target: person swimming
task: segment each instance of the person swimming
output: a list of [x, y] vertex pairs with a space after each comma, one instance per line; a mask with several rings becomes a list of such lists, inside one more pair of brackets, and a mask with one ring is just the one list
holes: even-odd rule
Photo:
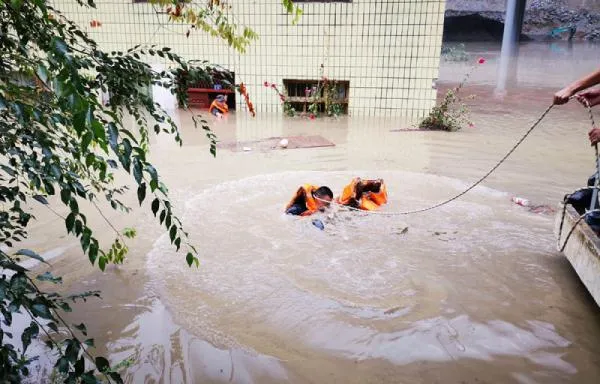
[[387, 191], [385, 183], [382, 179], [368, 180], [363, 180], [357, 177], [352, 180], [343, 190], [341, 196], [336, 199], [336, 203], [358, 209], [372, 211], [387, 203]]
[[229, 109], [227, 103], [227, 95], [218, 95], [216, 99], [212, 102], [209, 109], [209, 113], [210, 113], [218, 117], [220, 117], [225, 114], [227, 114]]
[[308, 216], [325, 209], [333, 199], [333, 194], [330, 188], [326, 186], [316, 186], [309, 184], [307, 184], [300, 187], [292, 199], [287, 205], [285, 211], [286, 214], [301, 216]]

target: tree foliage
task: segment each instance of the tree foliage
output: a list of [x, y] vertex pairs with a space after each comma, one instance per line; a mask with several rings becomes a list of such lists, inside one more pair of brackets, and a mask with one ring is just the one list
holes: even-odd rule
[[[115, 240], [109, 247], [102, 247], [80, 207], [85, 200], [98, 208], [101, 200], [106, 200], [113, 209], [128, 212], [131, 208], [122, 203], [121, 197], [129, 188], [115, 184], [115, 173], [122, 169], [134, 179], [139, 205], [151, 199], [151, 209], [169, 234], [172, 243], [177, 249], [184, 248], [188, 265], [198, 264], [197, 250], [187, 239], [156, 168], [148, 160], [150, 131], [169, 134], [181, 144], [178, 127], [168, 114], [143, 90], [151, 85], [171, 88], [177, 72], [189, 70], [187, 63], [167, 48], [134, 47], [126, 52], [104, 52], [77, 26], [43, 0], [0, 2], [0, 51], [0, 186], [0, 243], [11, 248], [27, 236], [27, 226], [33, 218], [25, 206], [35, 202], [48, 206], [50, 201], [58, 201], [68, 208], [68, 214], [63, 218], [66, 232], [79, 239], [81, 249], [92, 264], [96, 264], [103, 270], [108, 263], [121, 263], [127, 251], [125, 239], [136, 234], [128, 229], [123, 234], [115, 229]], [[4, 273], [0, 281], [2, 323], [0, 355], [2, 381], [19, 382], [19, 376], [28, 374], [27, 349], [34, 338], [43, 334], [48, 347], [60, 352], [55, 366], [68, 382], [97, 380], [94, 372], [103, 372], [114, 380], [121, 381], [117, 373], [107, 371], [108, 364], [103, 357], [92, 358], [88, 351], [93, 342], [85, 339], [85, 325], [75, 326], [79, 334], [62, 321], [61, 312], [70, 310], [68, 302], [98, 295], [96, 291], [69, 297], [41, 291], [33, 278], [18, 262], [21, 257], [43, 260], [35, 251], [25, 249], [14, 253], [0, 250], [0, 264]], [[29, 316], [31, 323], [20, 335], [22, 346], [17, 349], [12, 343], [17, 336], [10, 333], [13, 316], [17, 311]], [[139, 58], [145, 54], [167, 58], [176, 65], [171, 71], [155, 72]], [[60, 278], [44, 273], [38, 280], [60, 283]], [[205, 122], [200, 121], [210, 137], [214, 154], [215, 139]], [[100, 92], [108, 92], [111, 98], [105, 103], [99, 98]], [[127, 123], [126, 116], [133, 116], [133, 124]], [[66, 339], [59, 331], [60, 325], [67, 334]], [[195, 69], [209, 71], [209, 66]]]

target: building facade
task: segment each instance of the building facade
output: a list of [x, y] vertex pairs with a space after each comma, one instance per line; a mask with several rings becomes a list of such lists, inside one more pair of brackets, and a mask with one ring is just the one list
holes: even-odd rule
[[[137, 44], [168, 46], [189, 60], [207, 60], [233, 71], [237, 82], [244, 82], [258, 112], [281, 112], [282, 108], [279, 98], [273, 90], [264, 86], [264, 82], [277, 84], [292, 97], [302, 97], [298, 92], [325, 77], [338, 82], [339, 97], [346, 112], [351, 116], [422, 116], [434, 105], [436, 96], [434, 82], [438, 75], [444, 18], [445, 0], [394, 0], [294, 1], [305, 12], [295, 26], [291, 24], [292, 17], [286, 13], [279, 0], [239, 0], [231, 2], [232, 12], [238, 23], [252, 28], [260, 37], [250, 45], [245, 54], [238, 53], [223, 42], [195, 29], [187, 38], [188, 26], [171, 23], [161, 8], [139, 0], [96, 0], [96, 9], [80, 7], [74, 0], [55, 0], [56, 7], [76, 21], [106, 50], [125, 50]], [[154, 66], [167, 65], [156, 58], [148, 58]], [[237, 109], [246, 109], [238, 96]]]

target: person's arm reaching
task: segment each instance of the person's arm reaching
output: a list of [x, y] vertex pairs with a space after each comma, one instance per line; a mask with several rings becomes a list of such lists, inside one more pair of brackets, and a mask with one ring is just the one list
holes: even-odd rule
[[593, 89], [579, 94], [576, 96], [577, 100], [584, 104], [584, 105], [589, 104], [590, 107], [600, 104], [600, 89]]
[[574, 82], [556, 93], [554, 97], [553, 103], [559, 105], [567, 103], [572, 96], [578, 92], [600, 83], [600, 68], [594, 72]]

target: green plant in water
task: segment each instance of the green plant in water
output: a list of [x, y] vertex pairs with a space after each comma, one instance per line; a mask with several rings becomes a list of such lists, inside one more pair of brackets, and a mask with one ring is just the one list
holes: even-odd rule
[[286, 101], [283, 102], [283, 107], [284, 113], [286, 116], [293, 117], [295, 116], [297, 112], [290, 102]]
[[[485, 63], [485, 58], [479, 58], [474, 66], [472, 66], [458, 86], [452, 89], [448, 90], [444, 98], [440, 104], [433, 107], [429, 114], [419, 123], [418, 128], [425, 130], [440, 130], [453, 132], [462, 129], [464, 125], [474, 126], [468, 117], [469, 112], [467, 107], [459, 96], [459, 93], [469, 78], [472, 72], [477, 66]], [[473, 95], [466, 98], [473, 99]]]
[[427, 117], [419, 124], [419, 129], [433, 130], [456, 131], [461, 129], [465, 124], [472, 125], [468, 118], [468, 110], [458, 97], [455, 89], [448, 90], [442, 102], [438, 106], [434, 106]]
[[323, 79], [324, 83], [323, 87], [324, 89], [324, 97], [325, 111], [328, 116], [333, 117], [338, 117], [342, 112], [342, 105], [338, 101], [339, 95], [339, 91], [337, 81], [325, 78]]

